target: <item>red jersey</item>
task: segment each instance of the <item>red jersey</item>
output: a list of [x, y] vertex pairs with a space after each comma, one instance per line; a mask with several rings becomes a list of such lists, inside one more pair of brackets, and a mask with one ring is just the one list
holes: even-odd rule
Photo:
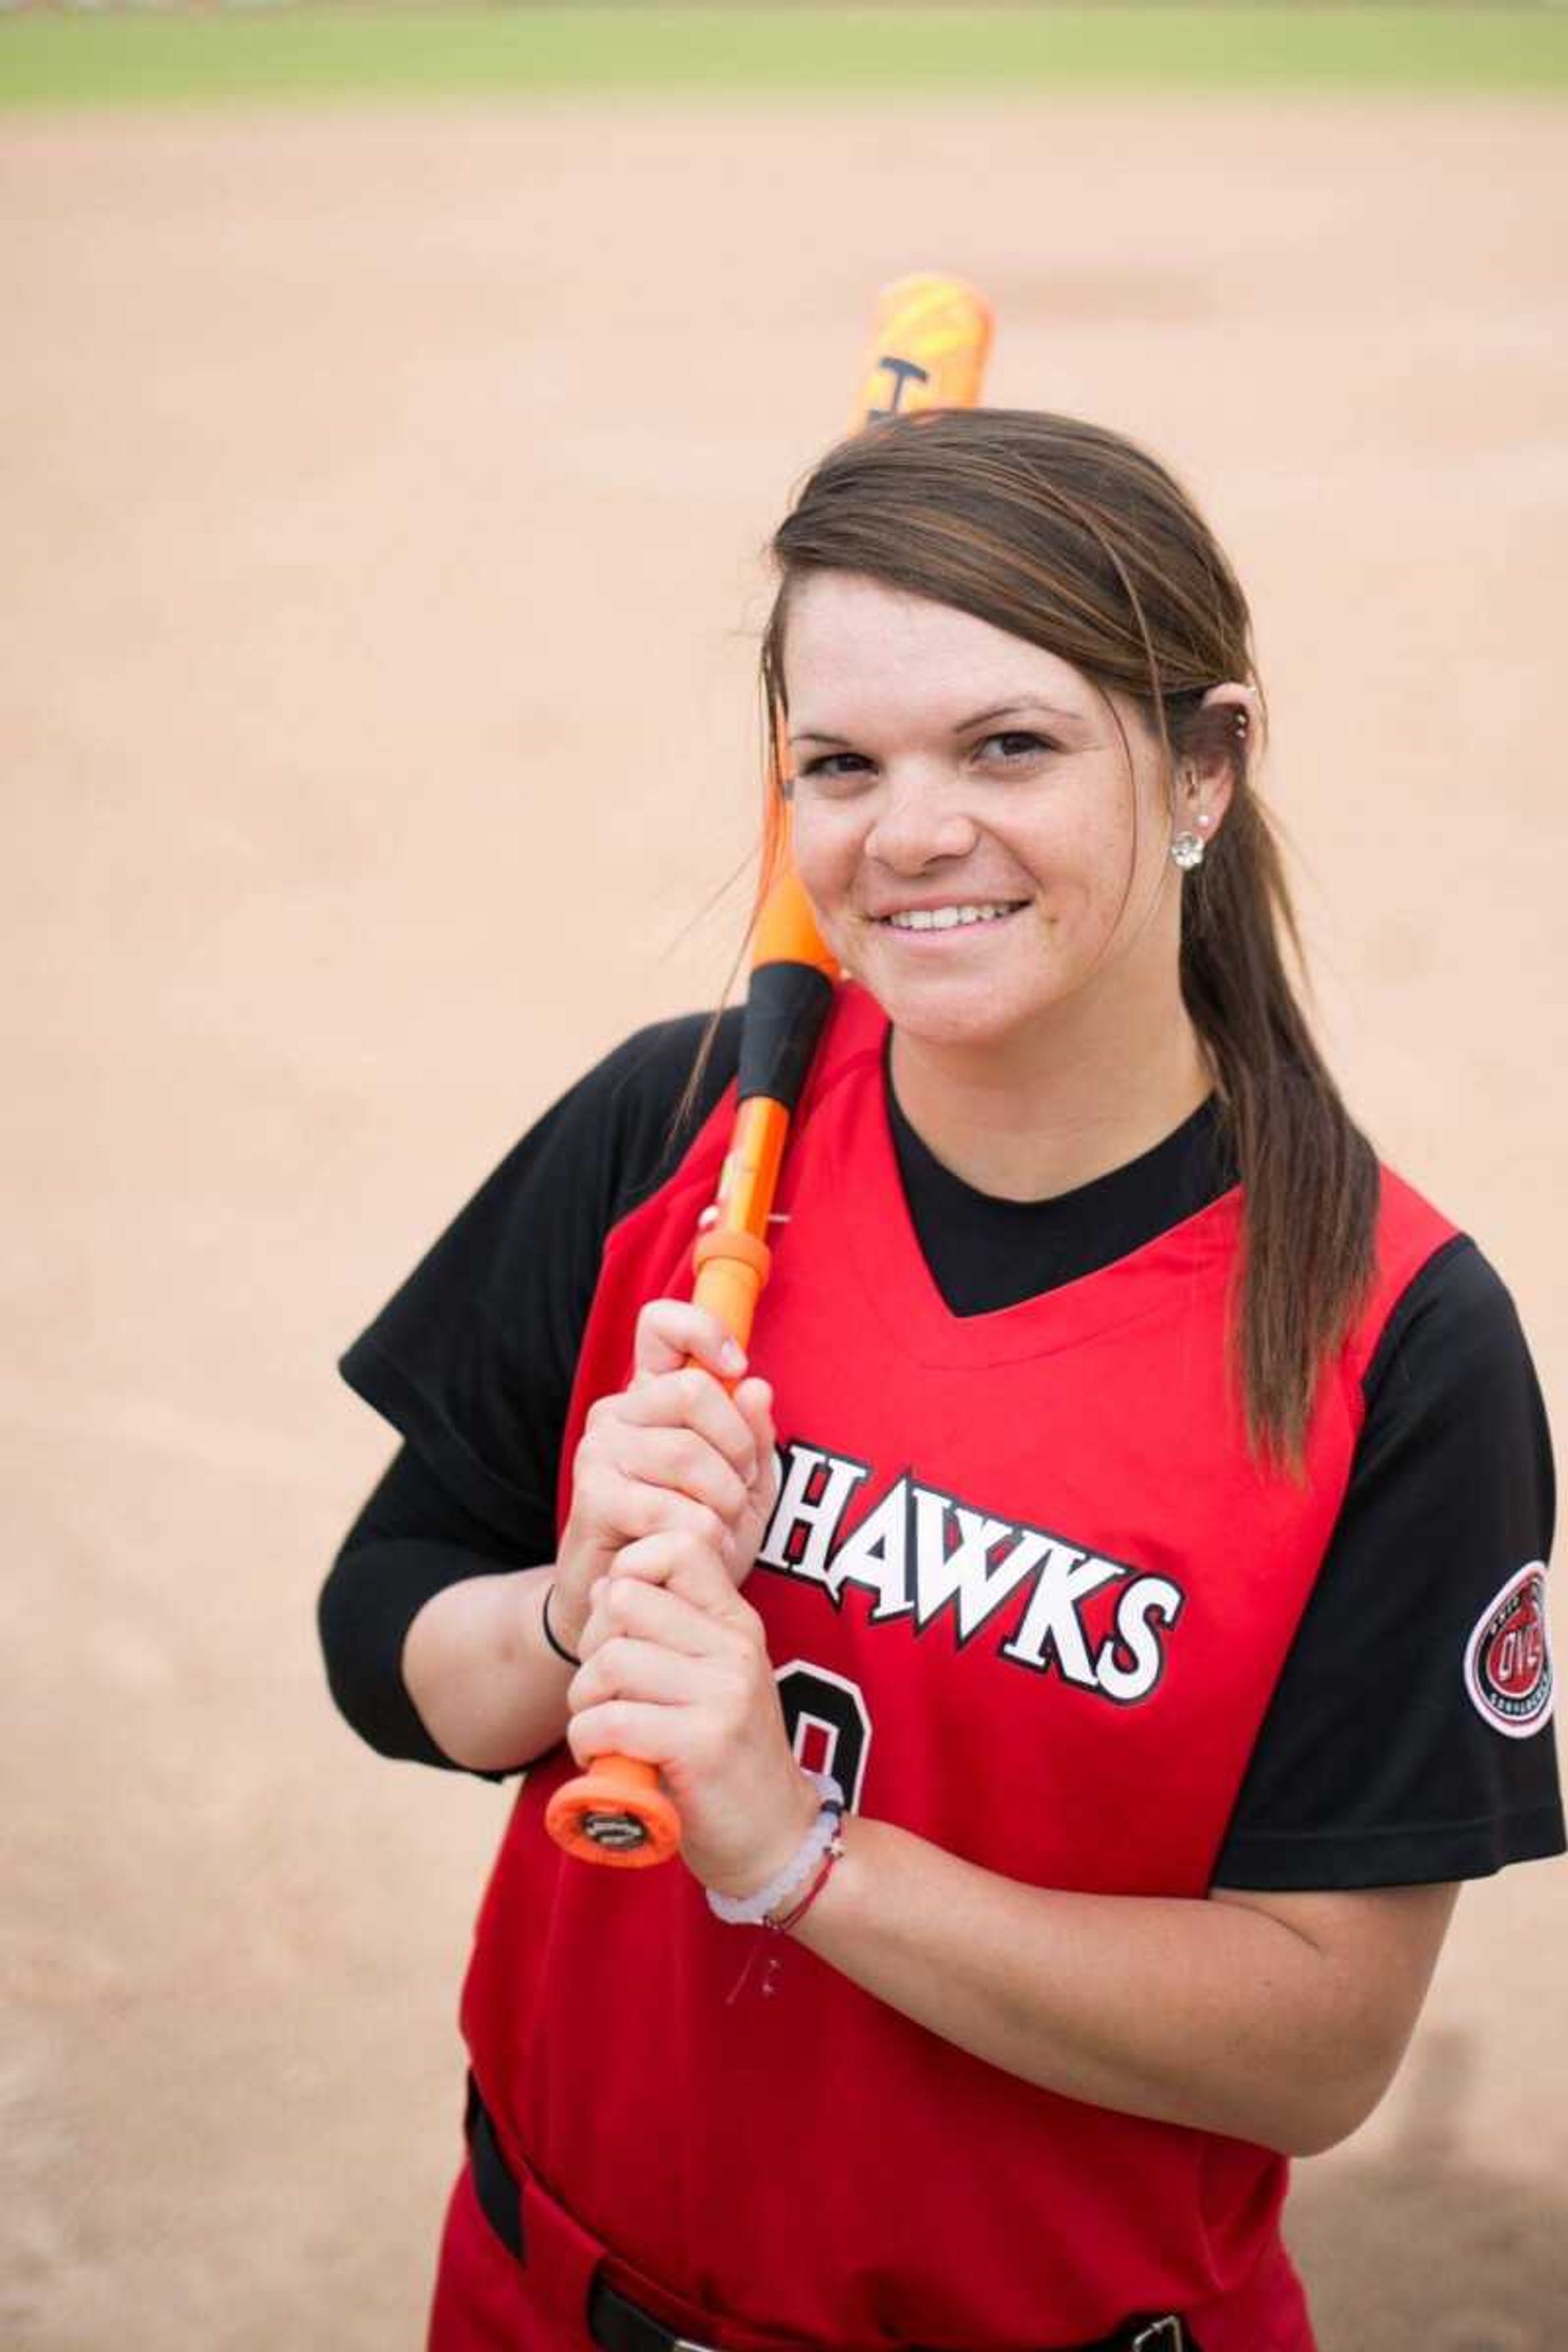
[[[1099, 1272], [1000, 1312], [955, 1318], [929, 1275], [904, 1204], [882, 1101], [880, 1009], [854, 985], [841, 989], [785, 1165], [773, 1268], [752, 1337], [752, 1362], [774, 1386], [781, 1489], [746, 1594], [762, 1613], [801, 1760], [835, 1774], [850, 1803], [984, 1868], [1045, 1888], [1203, 1899], [1255, 1740], [1343, 1498], [1363, 1406], [1361, 1381], [1392, 1303], [1453, 1228], [1385, 1171], [1373, 1293], [1352, 1339], [1320, 1386], [1300, 1483], [1250, 1458], [1226, 1352], [1241, 1226], [1237, 1192]], [[563, 1750], [527, 1776], [485, 1899], [462, 2012], [477, 2079], [504, 2144], [623, 2261], [629, 2292], [648, 2282], [715, 2318], [839, 2348], [898, 2344], [1000, 2352], [1095, 2338], [1134, 2310], [1183, 2309], [1211, 2352], [1300, 2352], [1311, 2339], [1276, 2228], [1287, 2167], [1263, 2147], [1062, 2099], [970, 2056], [879, 2002], [801, 1947], [721, 1925], [680, 1864], [632, 1874], [564, 1859], [542, 1830], [544, 1804], [574, 1767]], [[715, 1193], [732, 1108], [725, 1098], [668, 1181], [611, 1234], [580, 1359], [563, 1457], [562, 1520], [585, 1411], [628, 1379], [637, 1312], [649, 1297], [688, 1294], [698, 1219]]]

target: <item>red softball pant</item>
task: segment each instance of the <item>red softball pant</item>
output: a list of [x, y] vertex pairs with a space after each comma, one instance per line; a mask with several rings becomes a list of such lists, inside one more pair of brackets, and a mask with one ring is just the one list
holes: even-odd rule
[[[447, 2211], [427, 2343], [429, 2352], [596, 2352], [585, 2323], [590, 2286], [604, 2249], [564, 2210], [529, 2183], [522, 2208], [528, 2252], [526, 2267], [516, 2261], [486, 2220], [466, 2164], [454, 2188]], [[1278, 2246], [1240, 2296], [1193, 2315], [1193, 2329], [1208, 2352], [1313, 2352], [1314, 2339], [1299, 2283], [1282, 2248]], [[624, 2289], [652, 2308], [658, 2308], [658, 2290], [630, 2275]], [[667, 2308], [660, 2315], [681, 2327], [683, 2315]], [[700, 2315], [683, 2323], [700, 2338]]]

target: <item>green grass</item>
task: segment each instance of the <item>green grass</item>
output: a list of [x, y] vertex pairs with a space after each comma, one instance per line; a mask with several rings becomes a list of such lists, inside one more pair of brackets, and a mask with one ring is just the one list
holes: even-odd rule
[[1125, 89], [1532, 91], [1560, 95], [1568, 86], [1568, 15], [1547, 7], [1234, 5], [786, 7], [655, 5], [646, 5], [378, 10], [295, 9], [193, 15], [144, 11], [0, 15], [0, 106], [635, 91], [854, 92]]

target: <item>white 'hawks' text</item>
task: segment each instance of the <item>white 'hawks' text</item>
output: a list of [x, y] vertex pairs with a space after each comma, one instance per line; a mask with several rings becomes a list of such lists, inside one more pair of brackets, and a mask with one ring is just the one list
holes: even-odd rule
[[1019, 1596], [1013, 1630], [996, 1645], [1002, 1658], [1126, 1706], [1145, 1698], [1158, 1683], [1164, 1664], [1163, 1635], [1178, 1622], [1185, 1595], [1166, 1577], [1135, 1570], [1040, 1528], [994, 1517], [903, 1473], [839, 1541], [840, 1528], [871, 1465], [796, 1440], [778, 1452], [779, 1490], [756, 1565], [819, 1586], [839, 1608], [847, 1584], [871, 1593], [870, 1623], [908, 1617], [921, 1633], [947, 1612], [961, 1647], [967, 1644]]

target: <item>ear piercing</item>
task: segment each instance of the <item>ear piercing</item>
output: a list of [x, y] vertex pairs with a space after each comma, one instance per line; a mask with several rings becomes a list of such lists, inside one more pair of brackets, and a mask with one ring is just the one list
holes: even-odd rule
[[[1210, 813], [1199, 812], [1193, 820], [1198, 830], [1184, 829], [1172, 838], [1169, 853], [1172, 861], [1182, 873], [1192, 872], [1203, 865], [1206, 845], [1204, 836], [1215, 820]], [[1249, 739], [1251, 713], [1246, 706], [1238, 705], [1231, 712], [1231, 726], [1239, 750], [1246, 750]], [[1199, 786], [1195, 771], [1189, 775], [1188, 792], [1194, 794]]]
[[1199, 831], [1184, 830], [1173, 838], [1169, 854], [1173, 863], [1184, 873], [1194, 870], [1202, 865], [1207, 845], [1203, 836], [1215, 820], [1208, 812], [1199, 812], [1194, 820]]

